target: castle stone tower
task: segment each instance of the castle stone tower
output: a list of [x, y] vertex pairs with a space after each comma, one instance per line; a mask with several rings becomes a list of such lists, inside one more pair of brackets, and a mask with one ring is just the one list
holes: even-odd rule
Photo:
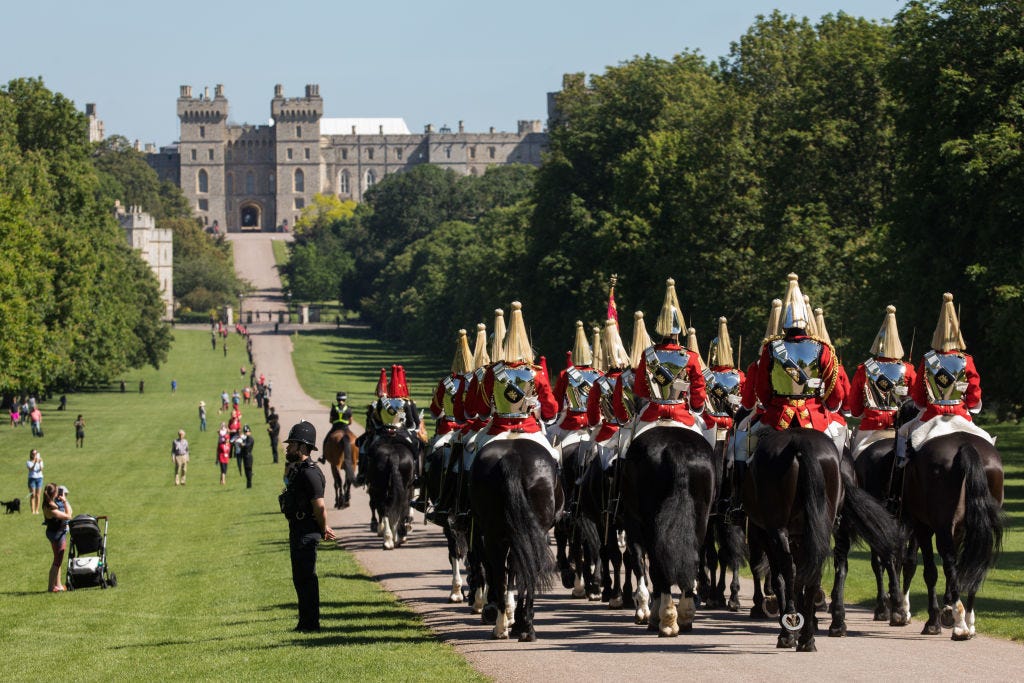
[[180, 122], [180, 185], [195, 214], [206, 226], [212, 226], [215, 222], [226, 227], [224, 155], [227, 136], [228, 101], [224, 95], [223, 86], [218, 84], [212, 99], [207, 87], [199, 97], [192, 97], [192, 86], [182, 85], [177, 103], [177, 112]]
[[320, 125], [323, 114], [323, 101], [319, 93], [319, 84], [305, 85], [305, 96], [301, 98], [284, 98], [282, 85], [276, 85], [271, 107], [271, 116], [274, 122], [275, 149], [277, 165], [276, 192], [276, 214], [279, 223], [288, 222], [289, 228], [294, 225], [305, 206], [309, 205], [314, 195], [322, 191], [324, 183], [320, 146]]

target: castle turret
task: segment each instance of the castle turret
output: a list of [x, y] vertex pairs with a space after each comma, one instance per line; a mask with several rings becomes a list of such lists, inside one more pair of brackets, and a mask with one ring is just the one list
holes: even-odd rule
[[324, 180], [321, 165], [320, 142], [320, 124], [323, 113], [323, 101], [319, 93], [319, 85], [310, 84], [305, 86], [305, 96], [300, 98], [285, 98], [281, 85], [275, 86], [275, 96], [271, 102], [271, 114], [274, 124], [275, 148], [277, 165], [276, 200], [278, 222], [288, 221], [293, 226], [305, 206], [309, 205], [313, 196], [322, 191]]
[[227, 135], [228, 101], [224, 95], [223, 86], [218, 84], [213, 98], [209, 98], [209, 88], [204, 89], [204, 96], [193, 98], [191, 86], [182, 85], [177, 103], [177, 112], [180, 123], [180, 185], [195, 214], [208, 226], [218, 223], [226, 226], [224, 154]]

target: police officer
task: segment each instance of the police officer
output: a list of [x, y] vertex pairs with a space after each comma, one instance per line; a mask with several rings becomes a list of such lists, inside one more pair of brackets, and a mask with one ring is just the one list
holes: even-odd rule
[[335, 540], [335, 534], [327, 524], [324, 500], [325, 479], [323, 473], [312, 461], [309, 454], [316, 449], [316, 431], [313, 425], [305, 421], [301, 421], [292, 427], [286, 440], [286, 458], [287, 462], [285, 478], [286, 487], [280, 498], [282, 512], [289, 521], [289, 541], [293, 580], [298, 602], [299, 620], [294, 630], [298, 632], [316, 632], [320, 630], [319, 615], [319, 588], [316, 570], [316, 553], [319, 540]]
[[253, 460], [253, 452], [254, 442], [249, 425], [245, 425], [240, 435], [235, 440], [239, 462], [243, 466], [248, 488], [252, 488]]
[[[323, 445], [325, 449], [328, 438], [335, 432], [340, 431], [345, 432], [342, 442], [343, 455], [342, 466], [345, 472], [346, 482], [351, 482], [356, 478], [353, 469], [353, 460], [352, 445], [348, 434], [352, 420], [352, 410], [347, 404], [347, 393], [343, 391], [337, 391], [335, 403], [331, 408], [329, 418], [332, 426], [325, 438]], [[322, 456], [320, 462], [325, 462]]]

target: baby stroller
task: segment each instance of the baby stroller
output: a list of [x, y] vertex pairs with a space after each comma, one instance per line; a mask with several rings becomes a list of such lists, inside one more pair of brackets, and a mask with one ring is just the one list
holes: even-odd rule
[[[93, 517], [85, 514], [76, 516], [69, 522], [70, 544], [66, 583], [68, 591], [78, 588], [99, 586], [104, 589], [118, 585], [116, 575], [108, 569], [106, 553], [106, 544], [108, 520], [107, 516]], [[104, 520], [104, 527], [101, 533], [97, 520]]]

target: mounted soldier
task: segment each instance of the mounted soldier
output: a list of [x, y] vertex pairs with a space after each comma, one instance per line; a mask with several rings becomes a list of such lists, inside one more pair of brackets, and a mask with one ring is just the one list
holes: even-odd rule
[[763, 432], [770, 429], [780, 431], [792, 428], [806, 428], [828, 433], [840, 454], [844, 449], [846, 438], [845, 430], [836, 429], [827, 411], [837, 411], [844, 400], [843, 387], [839, 382], [838, 365], [832, 345], [814, 335], [815, 327], [798, 283], [798, 275], [791, 273], [784, 305], [782, 327], [784, 334], [769, 338], [763, 348], [758, 364], [756, 378], [756, 396], [765, 408], [765, 413], [753, 432]]
[[703, 417], [706, 427], [716, 429], [716, 441], [723, 441], [733, 425], [733, 418], [741, 402], [741, 395], [745, 380], [744, 372], [736, 369], [733, 357], [733, 351], [726, 317], [720, 317], [718, 321], [718, 335], [711, 341], [708, 361], [709, 367], [704, 371], [707, 384], [707, 402]]
[[975, 434], [994, 444], [994, 438], [974, 423], [972, 415], [979, 413], [982, 407], [980, 381], [973, 359], [966, 351], [957, 313], [953, 305], [953, 294], [945, 293], [936, 328], [931, 343], [931, 349], [923, 356], [910, 390], [911, 397], [922, 412], [917, 418], [901, 428], [897, 440], [897, 464], [901, 469], [915, 450], [932, 438], [954, 432], [966, 432]]
[[680, 345], [679, 336], [685, 327], [676, 292], [674, 279], [669, 278], [666, 283], [666, 293], [655, 331], [662, 341], [645, 349], [641, 362], [635, 368], [634, 394], [638, 398], [650, 400], [638, 416], [633, 436], [634, 440], [645, 430], [655, 426], [674, 426], [699, 432], [703, 435], [703, 430], [696, 424], [696, 417], [703, 410], [706, 398], [704, 377], [701, 372], [699, 356]]
[[[643, 311], [635, 311], [634, 316], [634, 327], [629, 354], [629, 365], [620, 375], [615, 382], [612, 403], [613, 410], [622, 427], [632, 433], [632, 423], [636, 414], [646, 402], [636, 398], [634, 391], [636, 375], [634, 369], [642, 362], [644, 351], [653, 344], [647, 331]], [[628, 444], [628, 439], [620, 439], [622, 446], [620, 454], [625, 452], [625, 448]]]
[[378, 382], [375, 388], [375, 400], [367, 405], [364, 433], [356, 441], [356, 445], [364, 455], [357, 464], [356, 486], [362, 486], [365, 482], [366, 463], [369, 459], [369, 453], [376, 436], [382, 428], [379, 415], [379, 405], [381, 401], [386, 400], [388, 391], [388, 378], [385, 368], [381, 368]]
[[594, 429], [593, 441], [595, 448], [601, 459], [602, 470], [607, 470], [618, 456], [621, 443], [621, 429], [624, 423], [616, 414], [614, 404], [615, 391], [624, 372], [632, 372], [630, 358], [623, 345], [616, 321], [608, 318], [603, 329], [601, 348], [605, 373], [596, 380], [588, 396], [587, 407], [587, 415], [588, 425]]
[[481, 384], [483, 396], [487, 397], [491, 419], [486, 430], [478, 434], [472, 445], [473, 452], [467, 451], [470, 467], [475, 456], [488, 443], [496, 439], [529, 439], [542, 444], [557, 461], [558, 453], [544, 437], [539, 419], [550, 420], [557, 415], [557, 404], [551, 389], [544, 360], [534, 364], [534, 354], [527, 335], [520, 302], [513, 302], [510, 325], [503, 353], [505, 359], [495, 362], [487, 369]]
[[560, 419], [555, 426], [548, 429], [548, 437], [554, 447], [559, 448], [578, 442], [591, 440], [588, 429], [587, 406], [588, 396], [594, 384], [603, 374], [593, 367], [594, 359], [591, 348], [587, 341], [582, 321], [577, 321], [573, 350], [567, 356], [567, 367], [560, 374], [553, 391], [554, 397], [560, 411]]
[[498, 308], [495, 312], [493, 331], [491, 335], [489, 349], [485, 338], [481, 341], [479, 325], [474, 360], [474, 372], [466, 393], [465, 410], [467, 421], [466, 432], [463, 439], [463, 467], [467, 472], [476, 451], [473, 443], [479, 435], [485, 431], [491, 418], [491, 408], [488, 397], [483, 392], [483, 382], [488, 369], [496, 363], [504, 360], [504, 338], [506, 334], [506, 326], [502, 309]]
[[916, 373], [911, 363], [903, 361], [904, 351], [899, 336], [894, 306], [890, 305], [886, 307], [886, 315], [870, 350], [871, 358], [857, 366], [845, 405], [850, 414], [861, 419], [851, 444], [852, 456], [856, 459], [862, 451], [876, 441], [895, 438], [894, 425], [896, 415], [901, 405], [909, 399], [909, 391], [915, 380]]

